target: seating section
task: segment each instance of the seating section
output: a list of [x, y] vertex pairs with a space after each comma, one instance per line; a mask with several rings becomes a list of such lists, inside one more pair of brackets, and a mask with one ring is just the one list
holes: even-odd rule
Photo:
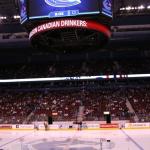
[[1, 65], [0, 68], [0, 78], [3, 79], [22, 78], [26, 78], [45, 77], [72, 76], [95, 75], [99, 75], [118, 74], [123, 74], [150, 73], [150, 60], [146, 59], [141, 59], [139, 60], [127, 60], [129, 61], [124, 60], [120, 60], [96, 61], [92, 61], [66, 62], [54, 62], [39, 64], [20, 64], [12, 65], [14, 64], [8, 65]]
[[90, 121], [97, 120], [103, 120], [103, 111], [110, 111], [112, 116], [112, 120], [125, 119], [132, 119], [134, 116], [134, 114], [130, 113], [126, 105], [126, 98], [130, 101], [134, 109], [136, 114], [140, 117], [140, 121], [145, 121], [150, 119], [150, 88], [129, 88], [125, 89], [119, 88], [118, 89], [84, 90], [79, 91], [74, 90], [52, 91], [44, 90], [46, 91], [30, 91], [26, 90], [26, 91], [21, 90], [5, 91], [0, 91], [0, 123], [22, 123], [26, 121], [31, 122], [39, 119], [42, 119], [42, 115], [46, 117], [52, 115], [55, 121], [76, 121], [78, 113], [79, 106], [85, 106], [83, 118]]

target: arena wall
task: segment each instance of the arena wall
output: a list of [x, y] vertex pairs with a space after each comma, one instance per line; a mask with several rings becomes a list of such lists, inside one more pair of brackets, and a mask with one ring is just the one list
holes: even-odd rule
[[[123, 121], [113, 122], [110, 124], [106, 124], [105, 122], [93, 121], [94, 122], [90, 121], [92, 122], [83, 122], [82, 125], [82, 129], [85, 130], [92, 130], [109, 129], [122, 129], [120, 128], [129, 129], [150, 129], [150, 124], [149, 122], [145, 123], [131, 123]], [[33, 129], [41, 130], [45, 130], [45, 128], [44, 124], [40, 122], [41, 123], [31, 124], [12, 124], [14, 125], [8, 124], [0, 124], [0, 130], [35, 130]], [[51, 130], [74, 130], [78, 129], [79, 125], [77, 124], [73, 124], [73, 122], [55, 122], [51, 125], [48, 125], [48, 129]]]

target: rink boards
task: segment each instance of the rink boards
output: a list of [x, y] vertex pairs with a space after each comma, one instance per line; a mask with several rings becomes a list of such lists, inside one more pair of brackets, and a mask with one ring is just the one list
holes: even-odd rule
[[[96, 123], [86, 124], [84, 123], [82, 126], [82, 130], [108, 130], [112, 129], [114, 130], [123, 128], [126, 129], [150, 129], [150, 123], [126, 123], [122, 124], [116, 123], [108, 124], [100, 123], [94, 124]], [[45, 128], [44, 124], [13, 124], [14, 125], [10, 124], [0, 124], [0, 130], [45, 130]], [[48, 125], [48, 130], [59, 130], [57, 131], [63, 130], [61, 131], [65, 130], [67, 131], [78, 130], [79, 129], [79, 125], [71, 123], [69, 124], [64, 123], [63, 125], [63, 123], [55, 124], [55, 123], [51, 125]]]

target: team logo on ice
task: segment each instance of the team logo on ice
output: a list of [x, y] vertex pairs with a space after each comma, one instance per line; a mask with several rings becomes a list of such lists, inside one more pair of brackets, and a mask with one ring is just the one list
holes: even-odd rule
[[68, 7], [77, 5], [81, 3], [81, 0], [45, 0], [46, 3], [51, 6], [56, 7]]

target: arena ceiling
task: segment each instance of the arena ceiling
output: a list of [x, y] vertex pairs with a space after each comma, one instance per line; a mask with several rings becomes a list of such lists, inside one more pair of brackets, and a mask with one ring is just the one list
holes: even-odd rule
[[[137, 20], [136, 16], [137, 18], [138, 12], [135, 17], [133, 13], [133, 15], [128, 22], [128, 17], [121, 17], [123, 18], [122, 22], [119, 17], [117, 19], [114, 17], [115, 22], [112, 26], [112, 31], [114, 31], [114, 37], [112, 38], [115, 42], [116, 39], [127, 40], [130, 38], [133, 39], [137, 39], [137, 37], [141, 37], [144, 39], [142, 40], [149, 39], [150, 33], [150, 24], [150, 20], [147, 24], [148, 19], [147, 18], [142, 21], [144, 21], [143, 25], [140, 17], [139, 19], [139, 15]], [[9, 23], [11, 25], [9, 26], [2, 25], [0, 29], [0, 34], [6, 34], [6, 36], [8, 36], [7, 33], [10, 33], [11, 36], [9, 37], [16, 37], [21, 35], [24, 38], [20, 39], [8, 39], [9, 41], [11, 40], [14, 42], [14, 41], [18, 43], [19, 40], [24, 42], [22, 43], [25, 43], [26, 40], [29, 43], [27, 35], [20, 25], [18, 24], [20, 23], [19, 19], [14, 20], [13, 17], [15, 15], [19, 15], [18, 2], [20, 0], [0, 0], [0, 17], [3, 16], [7, 16], [7, 20], [9, 20], [6, 22], [0, 19], [0, 24], [5, 24]], [[132, 6], [130, 7], [145, 6], [145, 8], [148, 6], [150, 6], [150, 0], [113, 0], [113, 4], [114, 16], [116, 16], [120, 13], [119, 12], [120, 8], [127, 7]], [[4, 46], [6, 46], [5, 41], [7, 41], [7, 39], [3, 40], [2, 38], [0, 41], [0, 43], [4, 44]], [[129, 22], [137, 22], [138, 19], [140, 21], [135, 25]], [[131, 31], [128, 33], [132, 35], [126, 35], [125, 33], [127, 31]], [[12, 36], [12, 33], [16, 34], [17, 32], [17, 35]], [[12, 28], [16, 30], [14, 32], [12, 29]], [[149, 13], [147, 17], [149, 17], [150, 13]], [[143, 35], [145, 36], [147, 37], [143, 38]], [[12, 43], [16, 46], [17, 44], [15, 43], [16, 44]], [[136, 32], [137, 30], [138, 32], [138, 33]], [[138, 36], [136, 35], [139, 34]], [[13, 23], [13, 27], [12, 25]]]
[[6, 16], [11, 16], [12, 14], [15, 15], [18, 13], [17, 10], [17, 0], [0, 0], [0, 14], [1, 16], [4, 15], [2, 16], [8, 15]]

